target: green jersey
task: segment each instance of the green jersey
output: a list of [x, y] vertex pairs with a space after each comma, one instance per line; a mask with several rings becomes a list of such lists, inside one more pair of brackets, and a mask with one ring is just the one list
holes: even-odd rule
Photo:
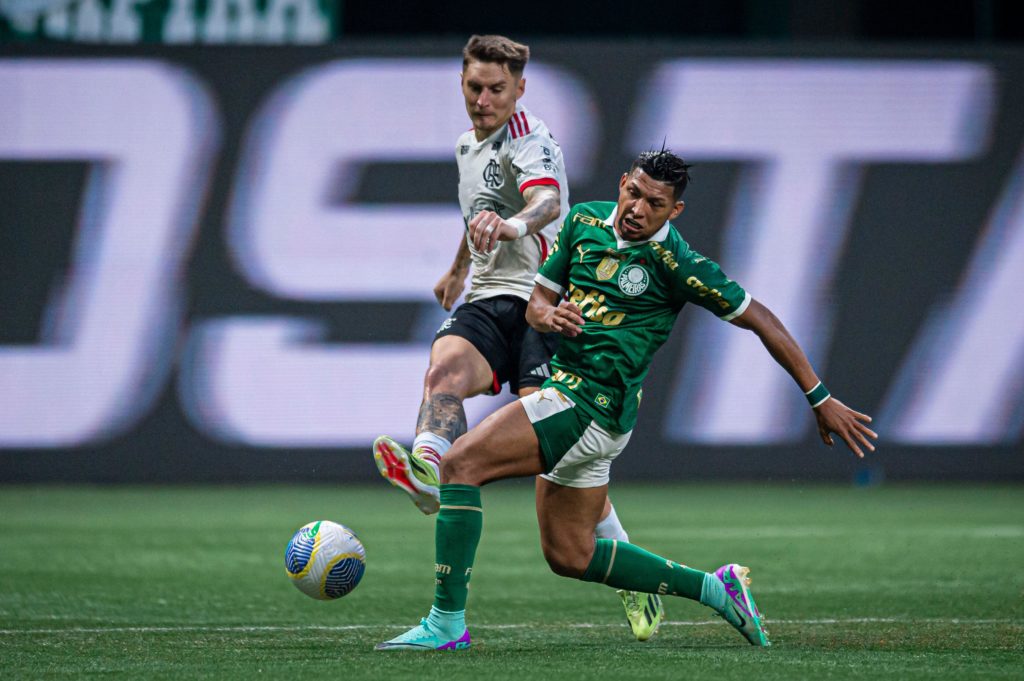
[[688, 301], [702, 306], [726, 321], [741, 315], [751, 301], [748, 292], [723, 274], [718, 264], [692, 250], [672, 225], [667, 223], [646, 242], [623, 241], [613, 228], [617, 206], [614, 202], [593, 202], [575, 205], [566, 218], [551, 253], [537, 274], [535, 282], [564, 296], [579, 307], [585, 320], [580, 336], [563, 337], [551, 363], [553, 374], [544, 387], [556, 387], [588, 412], [604, 429], [617, 433], [627, 433], [634, 427], [642, 390], [654, 353], [667, 339], [679, 312]]

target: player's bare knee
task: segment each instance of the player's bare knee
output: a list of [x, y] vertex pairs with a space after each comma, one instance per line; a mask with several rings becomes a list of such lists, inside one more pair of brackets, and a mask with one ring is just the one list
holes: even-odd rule
[[447, 484], [461, 484], [480, 485], [474, 476], [474, 468], [471, 456], [467, 455], [467, 449], [459, 440], [442, 459], [439, 470], [441, 482]]
[[449, 361], [442, 361], [437, 363], [431, 363], [426, 373], [424, 380], [424, 385], [425, 391], [429, 394], [439, 393], [456, 394], [460, 393], [457, 389], [458, 381], [458, 375], [457, 370]]
[[455, 362], [446, 359], [436, 363], [432, 363], [428, 369], [424, 379], [424, 390], [425, 396], [442, 394], [453, 395], [459, 399], [464, 400], [483, 391], [471, 371]]
[[552, 571], [559, 576], [578, 579], [583, 576], [589, 564], [589, 558], [579, 551], [569, 547], [546, 543], [542, 547], [544, 557]]

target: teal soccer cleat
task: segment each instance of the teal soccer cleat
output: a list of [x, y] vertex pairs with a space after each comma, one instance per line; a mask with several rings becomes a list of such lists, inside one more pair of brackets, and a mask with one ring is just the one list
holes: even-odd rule
[[374, 649], [380, 651], [407, 650], [429, 651], [438, 650], [461, 650], [469, 648], [471, 644], [471, 638], [468, 629], [463, 632], [462, 636], [454, 640], [450, 640], [442, 637], [432, 631], [429, 626], [426, 617], [419, 624], [403, 634], [388, 641], [377, 644]]
[[638, 641], [646, 641], [656, 633], [664, 615], [664, 607], [659, 595], [623, 590], [618, 590], [617, 593], [622, 600], [628, 622], [633, 634]]
[[375, 440], [373, 450], [375, 462], [382, 476], [394, 485], [408, 494], [421, 512], [428, 515], [437, 513], [440, 507], [439, 498], [439, 481], [435, 467], [417, 457], [416, 453], [411, 453], [388, 436], [380, 436]]
[[726, 591], [726, 602], [724, 608], [718, 612], [723, 618], [737, 629], [753, 646], [771, 646], [767, 630], [764, 626], [763, 615], [759, 612], [749, 588], [750, 583], [749, 568], [734, 564], [728, 564], [715, 571], [714, 577], [721, 581]]

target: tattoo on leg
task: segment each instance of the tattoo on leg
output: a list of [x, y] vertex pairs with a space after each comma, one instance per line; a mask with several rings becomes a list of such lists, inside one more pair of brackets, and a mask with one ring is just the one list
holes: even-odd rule
[[453, 442], [467, 431], [467, 420], [462, 400], [452, 394], [433, 394], [421, 404], [416, 429], [417, 434], [427, 430]]

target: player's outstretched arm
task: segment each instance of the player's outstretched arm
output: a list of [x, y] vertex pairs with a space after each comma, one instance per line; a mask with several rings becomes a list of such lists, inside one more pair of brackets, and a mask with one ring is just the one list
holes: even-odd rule
[[450, 311], [465, 288], [465, 280], [470, 268], [471, 256], [465, 236], [461, 236], [456, 256], [451, 267], [439, 280], [433, 288], [433, 292], [438, 302], [446, 311]]
[[585, 322], [579, 308], [574, 304], [560, 299], [559, 293], [540, 285], [536, 284], [526, 311], [527, 322], [536, 330], [543, 333], [556, 332], [569, 337], [578, 336], [582, 331], [582, 327]]
[[819, 432], [824, 443], [831, 447], [834, 443], [832, 434], [838, 435], [857, 456], [863, 458], [863, 448], [873, 452], [875, 448], [870, 440], [878, 437], [866, 424], [872, 421], [870, 416], [853, 410], [828, 394], [821, 384], [802, 349], [782, 323], [766, 306], [752, 299], [747, 309], [738, 317], [732, 320], [733, 325], [755, 332], [773, 358], [790, 374], [805, 393], [812, 393], [812, 389], [819, 388], [815, 393], [823, 397], [823, 401], [813, 408]]
[[526, 189], [522, 194], [527, 204], [519, 213], [506, 220], [493, 211], [485, 210], [473, 217], [469, 224], [470, 240], [477, 251], [486, 253], [492, 251], [498, 241], [511, 241], [536, 232], [557, 219], [560, 213], [560, 201], [558, 188], [552, 185], [536, 185]]

